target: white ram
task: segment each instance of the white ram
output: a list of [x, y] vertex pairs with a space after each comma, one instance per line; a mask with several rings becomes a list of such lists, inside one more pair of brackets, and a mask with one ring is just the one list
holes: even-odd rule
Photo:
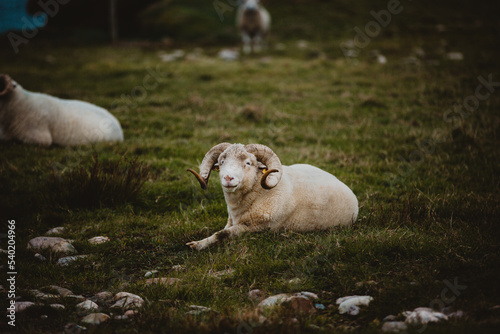
[[106, 110], [95, 105], [83, 101], [62, 99], [45, 94], [31, 92], [24, 89], [7, 75], [0, 73], [0, 140], [17, 140], [30, 144], [49, 145], [53, 144], [64, 145], [80, 145], [103, 141], [123, 141], [123, 133], [120, 124], [116, 118]]
[[271, 19], [269, 12], [259, 3], [259, 0], [244, 0], [238, 9], [236, 20], [237, 26], [241, 34], [243, 43], [243, 53], [257, 52], [261, 51], [270, 29]]
[[279, 230], [287, 229], [302, 232], [328, 229], [335, 226], [349, 226], [357, 219], [358, 209], [358, 201], [351, 189], [332, 175], [316, 167], [305, 164], [282, 166], [279, 158], [269, 147], [258, 144], [249, 145], [222, 143], [213, 147], [205, 156], [200, 166], [200, 173], [188, 169], [197, 179], [202, 187], [206, 189], [211, 171], [218, 169], [228, 211], [228, 222], [224, 229], [203, 240], [186, 243], [193, 249], [201, 250], [216, 242], [237, 236], [244, 232], [251, 232], [264, 229]]

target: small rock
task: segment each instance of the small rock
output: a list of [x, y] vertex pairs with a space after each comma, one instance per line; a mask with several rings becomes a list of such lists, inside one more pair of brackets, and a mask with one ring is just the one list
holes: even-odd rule
[[223, 49], [218, 53], [217, 57], [226, 61], [234, 61], [238, 59], [239, 58], [239, 54], [238, 51], [233, 50], [229, 49]]
[[16, 301], [15, 306], [15, 312], [17, 313], [25, 311], [26, 309], [35, 305], [36, 305], [34, 302], [26, 301], [23, 302], [23, 301], [20, 302]]
[[258, 305], [259, 308], [272, 307], [279, 305], [286, 300], [289, 296], [288, 294], [279, 294], [277, 295], [276, 295], [268, 297], [260, 302]]
[[296, 285], [301, 283], [301, 279], [299, 278], [292, 278], [294, 279], [290, 279], [288, 282], [288, 284]]
[[94, 302], [90, 300], [86, 300], [86, 301], [80, 303], [76, 305], [77, 310], [84, 312], [89, 312], [98, 310], [99, 306]]
[[98, 325], [105, 322], [109, 321], [110, 317], [109, 315], [102, 313], [91, 313], [82, 319], [81, 322], [90, 325]]
[[48, 319], [48, 315], [42, 315], [39, 317], [43, 320], [44, 320]]
[[50, 304], [49, 306], [54, 309], [64, 310], [65, 308], [65, 306], [61, 304]]
[[128, 310], [123, 314], [126, 316], [130, 318], [135, 317], [139, 312], [136, 310]]
[[61, 266], [67, 266], [76, 261], [80, 259], [82, 259], [88, 257], [88, 255], [77, 255], [73, 256], [69, 256], [61, 258], [58, 260], [57, 264]]
[[322, 304], [314, 304], [314, 307], [319, 310], [324, 310], [326, 309], [324, 305]]
[[189, 308], [192, 309], [185, 314], [191, 314], [196, 315], [207, 312], [212, 312], [212, 309], [207, 307], [195, 305], [190, 305]]
[[73, 301], [79, 303], [77, 302], [82, 302], [86, 300], [86, 298], [80, 295], [68, 295], [66, 296], [65, 297], [65, 298], [73, 300]]
[[107, 237], [103, 236], [97, 236], [88, 240], [89, 243], [92, 244], [96, 245], [97, 244], [102, 244], [110, 241], [111, 240]]
[[175, 50], [175, 51], [169, 54], [162, 53], [158, 55], [162, 60], [164, 62], [172, 62], [180, 59], [184, 57], [185, 53], [183, 50]]
[[377, 63], [381, 64], [385, 64], [387, 63], [387, 59], [384, 55], [380, 54], [376, 56], [376, 59]]
[[360, 311], [355, 309], [357, 308], [351, 308], [351, 306], [368, 306], [369, 304], [373, 299], [373, 297], [369, 296], [346, 296], [348, 297], [339, 298], [336, 302], [339, 306], [339, 313], [341, 314], [348, 313], [352, 315], [354, 315], [352, 314]]
[[445, 320], [449, 320], [447, 316], [440, 312], [435, 311], [430, 308], [425, 307], [421, 307], [409, 312], [405, 312], [404, 314], [406, 317], [405, 323], [409, 325], [417, 326], [427, 324], [431, 322], [440, 322]]
[[160, 278], [155, 278], [147, 279], [145, 282], [146, 285], [160, 284], [169, 286], [181, 282], [182, 280], [178, 278], [172, 278], [162, 277]]
[[304, 50], [302, 49], [307, 49], [309, 46], [309, 42], [308, 42], [304, 40], [299, 40], [296, 45], [297, 45], [298, 48]]
[[128, 316], [124, 315], [117, 315], [112, 318], [115, 320], [122, 321], [126, 320], [130, 320]]
[[37, 252], [34, 256], [35, 258], [41, 261], [46, 261], [47, 259], [42, 255], [38, 253]]
[[37, 237], [32, 239], [28, 243], [28, 249], [35, 251], [49, 250], [50, 252], [64, 254], [73, 254], [77, 252], [75, 248], [66, 240], [62, 238], [56, 237]]
[[61, 297], [55, 294], [41, 292], [41, 291], [34, 289], [35, 290], [30, 290], [30, 291], [33, 295], [36, 298], [44, 300], [53, 299], [55, 299]]
[[158, 274], [158, 270], [151, 270], [153, 271], [149, 271], [145, 273], [144, 277], [147, 277], [145, 278], [152, 276], [156, 274]]
[[49, 230], [44, 234], [48, 236], [62, 234], [64, 231], [64, 227], [56, 227]]
[[104, 292], [100, 292], [95, 295], [94, 296], [94, 300], [99, 303], [103, 304], [107, 304], [109, 303], [113, 300], [113, 296], [114, 297], [112, 293], [107, 291], [102, 291]]
[[384, 321], [394, 321], [398, 318], [394, 315], [390, 315], [386, 316], [383, 320]]
[[450, 52], [446, 54], [446, 58], [449, 60], [456, 61], [462, 61], [464, 58], [463, 54], [460, 52]]
[[261, 301], [263, 300], [265, 295], [263, 291], [259, 289], [255, 289], [248, 292], [248, 298], [252, 301], [256, 303]]
[[122, 308], [127, 310], [142, 307], [144, 303], [144, 300], [139, 296], [131, 293], [125, 292], [120, 292], [115, 295], [114, 300], [117, 302], [110, 307], [113, 308]]
[[68, 289], [53, 285], [50, 286], [46, 288], [54, 292], [61, 296], [65, 297], [71, 295], [73, 295], [73, 292]]
[[392, 321], [388, 322], [385, 322], [382, 327], [382, 332], [395, 333], [406, 332], [407, 328], [407, 326], [405, 322], [399, 321]]
[[319, 299], [319, 296], [316, 294], [311, 292], [303, 291], [296, 294], [294, 295], [298, 296], [302, 296], [307, 298], [311, 300]]

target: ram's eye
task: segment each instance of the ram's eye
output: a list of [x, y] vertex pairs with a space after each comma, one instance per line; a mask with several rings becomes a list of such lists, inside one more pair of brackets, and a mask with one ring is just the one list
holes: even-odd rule
[[220, 164], [218, 165], [222, 165], [224, 163], [224, 159], [221, 159]]
[[246, 164], [247, 166], [251, 166], [253, 164], [249, 161], [247, 161]]

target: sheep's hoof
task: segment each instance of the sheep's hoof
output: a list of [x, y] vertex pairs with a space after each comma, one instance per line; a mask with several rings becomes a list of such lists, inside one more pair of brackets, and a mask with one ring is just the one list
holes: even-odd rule
[[201, 250], [202, 249], [201, 244], [197, 241], [192, 241], [187, 243], [186, 244], [186, 245], [193, 249], [197, 250]]

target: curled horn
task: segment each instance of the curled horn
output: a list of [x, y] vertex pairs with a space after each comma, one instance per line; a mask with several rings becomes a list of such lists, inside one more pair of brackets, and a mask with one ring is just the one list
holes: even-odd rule
[[255, 155], [258, 161], [262, 163], [267, 166], [267, 171], [263, 175], [261, 179], [261, 186], [265, 189], [272, 189], [280, 182], [282, 174], [282, 165], [277, 155], [268, 147], [264, 145], [258, 144], [250, 144], [245, 146], [245, 150], [250, 153]]
[[207, 189], [209, 179], [211, 171], [218, 159], [219, 155], [227, 149], [231, 144], [227, 143], [220, 143], [209, 150], [206, 154], [200, 166], [200, 173], [198, 173], [192, 169], [186, 169], [194, 175], [200, 184], [202, 189]]

